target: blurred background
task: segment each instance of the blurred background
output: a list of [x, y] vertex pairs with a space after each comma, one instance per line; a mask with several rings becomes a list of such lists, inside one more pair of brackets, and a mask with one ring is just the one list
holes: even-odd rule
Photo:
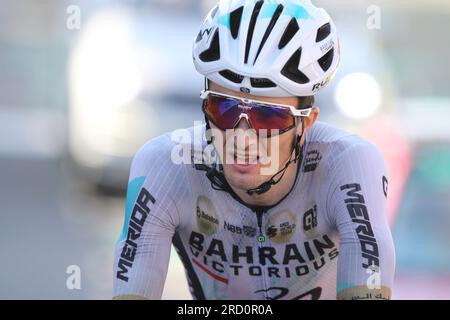
[[[196, 73], [191, 60], [191, 45], [203, 17], [216, 1], [193, 0], [131, 0], [127, 1], [97, 0], [0, 0], [0, 299], [111, 299], [113, 248], [122, 228], [125, 190], [131, 157], [145, 141], [164, 132], [193, 125], [194, 120], [202, 120], [198, 95], [202, 87], [202, 78]], [[450, 42], [446, 33], [450, 30], [450, 2], [446, 0], [339, 0], [318, 0], [312, 2], [327, 9], [334, 19], [340, 32], [342, 57], [341, 67], [333, 83], [318, 96], [317, 104], [321, 109], [320, 119], [360, 134], [377, 145], [386, 158], [390, 177], [388, 211], [397, 252], [397, 268], [394, 299], [450, 299], [450, 77]], [[181, 263], [173, 251], [163, 299], [191, 299]], [[69, 290], [66, 286], [69, 265], [78, 265], [81, 271], [81, 290]]]

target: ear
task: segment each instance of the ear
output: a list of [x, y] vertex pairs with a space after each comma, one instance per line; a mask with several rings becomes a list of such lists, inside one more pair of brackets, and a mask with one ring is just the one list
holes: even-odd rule
[[311, 113], [309, 117], [305, 118], [305, 128], [309, 130], [316, 121], [320, 113], [320, 109], [318, 107], [314, 106], [312, 107]]

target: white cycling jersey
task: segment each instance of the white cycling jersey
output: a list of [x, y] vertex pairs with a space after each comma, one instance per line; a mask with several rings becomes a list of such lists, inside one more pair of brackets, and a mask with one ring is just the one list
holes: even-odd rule
[[234, 194], [213, 188], [206, 174], [191, 164], [175, 164], [171, 159], [172, 150], [177, 144], [166, 134], [151, 140], [138, 151], [132, 162], [126, 204], [124, 229], [117, 244], [114, 265], [114, 297], [137, 296], [152, 299], [160, 299], [163, 291], [172, 243], [184, 265], [193, 299], [390, 299], [394, 276], [395, 258], [393, 242], [386, 215], [387, 175], [383, 157], [375, 146], [358, 136], [317, 121], [307, 133], [302, 158], [294, 185], [289, 193], [273, 207], [248, 207]]

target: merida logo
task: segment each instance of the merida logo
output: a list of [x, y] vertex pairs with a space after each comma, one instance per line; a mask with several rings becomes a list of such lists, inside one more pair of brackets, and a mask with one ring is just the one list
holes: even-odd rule
[[149, 202], [153, 204], [155, 203], [154, 197], [144, 188], [142, 188], [135, 203], [129, 223], [126, 241], [122, 250], [118, 264], [118, 270], [116, 275], [118, 279], [128, 282], [127, 272], [132, 268], [138, 246], [137, 241], [141, 235], [142, 229], [149, 213], [150, 213]]
[[362, 267], [366, 269], [374, 265], [379, 267], [379, 252], [377, 243], [371, 224], [368, 212], [363, 195], [360, 193], [362, 185], [354, 183], [341, 186], [340, 191], [349, 190], [346, 192], [347, 198], [343, 201], [347, 204], [347, 209], [352, 220], [356, 224], [355, 231], [359, 239], [362, 252], [362, 256], [366, 262], [362, 262]]

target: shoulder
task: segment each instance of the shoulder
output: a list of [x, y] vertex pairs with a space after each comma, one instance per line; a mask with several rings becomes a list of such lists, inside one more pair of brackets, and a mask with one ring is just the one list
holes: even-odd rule
[[132, 161], [131, 167], [131, 171], [132, 175], [137, 176], [144, 176], [148, 174], [152, 169], [156, 169], [161, 166], [170, 164], [170, 160], [171, 149], [173, 148], [174, 144], [170, 137], [169, 132], [149, 140], [141, 146], [135, 154]]
[[[189, 128], [172, 131], [151, 139], [141, 146], [134, 156], [132, 163], [132, 171], [133, 175], [146, 175], [150, 172], [163, 170], [170, 171], [179, 171], [186, 167], [182, 164], [190, 163], [191, 151], [194, 146], [196, 127]], [[200, 135], [204, 133], [201, 130]]]
[[327, 218], [331, 225], [335, 225], [338, 212], [337, 208], [342, 208], [342, 206], [347, 204], [346, 197], [350, 194], [354, 197], [361, 197], [362, 201], [374, 208], [384, 205], [386, 199], [387, 189], [387, 170], [384, 158], [381, 152], [374, 144], [360, 136], [329, 125], [321, 124], [312, 132], [313, 136], [311, 140], [312, 145], [317, 144], [315, 149], [320, 150], [321, 157], [320, 166], [314, 180], [320, 187], [320, 194], [323, 195], [327, 214]]
[[353, 167], [362, 163], [366, 165], [370, 164], [384, 166], [384, 159], [380, 151], [373, 143], [354, 133], [351, 133], [332, 125], [321, 122], [316, 122], [310, 130], [306, 138], [309, 145], [308, 149], [315, 148], [319, 149], [323, 157], [324, 169], [329, 172], [331, 170], [338, 170], [340, 166]]

